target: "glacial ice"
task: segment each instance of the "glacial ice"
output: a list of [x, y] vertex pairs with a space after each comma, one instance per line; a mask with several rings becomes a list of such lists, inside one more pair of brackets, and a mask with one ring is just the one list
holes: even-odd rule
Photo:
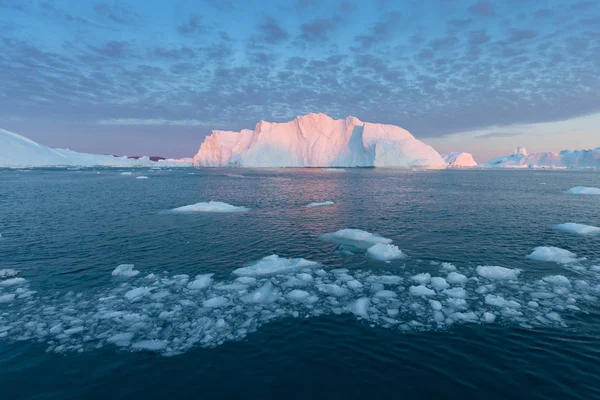
[[573, 223], [564, 223], [555, 225], [554, 224], [554, 228], [561, 231], [574, 234], [586, 236], [587, 235], [591, 235], [600, 234], [600, 227], [592, 226], [583, 224]]
[[600, 168], [600, 148], [588, 150], [577, 150], [573, 151], [567, 150], [563, 150], [557, 153], [553, 152], [543, 152], [528, 154], [524, 147], [520, 147], [516, 149], [514, 154], [495, 158], [488, 161], [484, 166], [488, 168], [564, 168], [580, 169], [583, 168]]
[[333, 205], [334, 205], [334, 202], [332, 201], [326, 201], [322, 202], [313, 202], [306, 205], [305, 207], [311, 208], [318, 207]]
[[343, 245], [351, 245], [364, 250], [378, 243], [384, 244], [388, 244], [392, 243], [392, 240], [363, 230], [347, 228], [348, 229], [342, 229], [335, 232], [327, 233], [321, 235], [320, 238], [325, 241]]
[[415, 167], [440, 169], [445, 168], [445, 163], [438, 153], [431, 147], [416, 139], [407, 131], [392, 125], [366, 123], [350, 116], [342, 120], [335, 120], [324, 114], [314, 114], [310, 113], [285, 123], [272, 123], [260, 120], [253, 131], [246, 129], [239, 132], [223, 131], [214, 131], [205, 139], [193, 160], [195, 166], [217, 167], [222, 166], [258, 167], [397, 167], [411, 168]]
[[555, 262], [555, 263], [566, 264], [575, 262], [577, 259], [577, 255], [565, 249], [550, 246], [550, 247], [541, 246], [535, 248], [531, 254], [527, 255], [527, 258], [538, 261]]
[[590, 187], [586, 187], [579, 186], [571, 188], [567, 192], [568, 194], [581, 195], [600, 195], [600, 188]]
[[66, 166], [89, 167], [99, 166], [106, 167], [143, 167], [156, 166], [179, 167], [192, 167], [192, 162], [180, 162], [176, 160], [154, 162], [147, 157], [134, 158], [120, 157], [109, 155], [80, 153], [66, 149], [54, 149], [40, 144], [21, 135], [0, 129], [0, 167], [62, 167]]
[[391, 244], [377, 243], [372, 246], [368, 248], [367, 253], [368, 256], [376, 260], [383, 261], [389, 261], [408, 257], [396, 246]]
[[451, 153], [445, 154], [441, 156], [444, 161], [449, 168], [465, 168], [474, 167], [478, 165], [473, 158], [472, 154], [463, 152], [453, 152]]
[[201, 202], [190, 205], [175, 208], [170, 212], [179, 213], [207, 212], [220, 213], [227, 213], [242, 212], [249, 211], [249, 209], [245, 207], [239, 206], [234, 206], [223, 202], [213, 201], [207, 202]]

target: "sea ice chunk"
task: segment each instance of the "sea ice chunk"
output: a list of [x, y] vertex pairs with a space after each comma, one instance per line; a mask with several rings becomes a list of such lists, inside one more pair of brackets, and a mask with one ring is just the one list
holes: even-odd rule
[[467, 296], [466, 290], [461, 287], [457, 287], [455, 288], [447, 289], [442, 292], [444, 294], [449, 297], [460, 299], [465, 299]]
[[434, 290], [430, 289], [423, 285], [418, 285], [420, 286], [411, 286], [409, 289], [410, 294], [414, 296], [433, 296], [437, 293]]
[[292, 259], [279, 257], [278, 255], [270, 255], [248, 266], [237, 269], [233, 271], [234, 274], [242, 276], [250, 276], [257, 277], [268, 276], [291, 272], [297, 270], [309, 267], [315, 267], [320, 264], [301, 258], [296, 258]]
[[590, 187], [586, 187], [579, 186], [571, 188], [567, 192], [568, 194], [583, 195], [600, 195], [600, 188]]
[[571, 284], [570, 280], [566, 277], [562, 275], [555, 275], [553, 276], [547, 276], [542, 278], [543, 281], [554, 285], [561, 286], [570, 286]]
[[512, 269], [498, 266], [478, 266], [476, 270], [477, 270], [478, 275], [484, 278], [492, 280], [513, 280], [517, 279], [518, 275], [520, 274], [520, 270], [516, 269]]
[[561, 224], [554, 225], [555, 229], [565, 232], [584, 236], [589, 235], [593, 235], [600, 234], [600, 227], [593, 226], [589, 225], [574, 223], [565, 223]]
[[213, 201], [207, 202], [201, 202], [190, 205], [175, 208], [171, 210], [171, 212], [180, 213], [204, 212], [225, 213], [242, 212], [249, 211], [249, 209], [245, 207], [238, 206], [234, 206], [223, 202]]
[[422, 284], [426, 284], [430, 282], [431, 276], [429, 273], [421, 273], [411, 277], [412, 280], [417, 283]]
[[374, 259], [382, 261], [389, 261], [397, 259], [406, 258], [406, 256], [397, 246], [389, 244], [380, 243], [376, 243], [376, 244], [368, 248], [367, 252], [368, 256]]
[[388, 244], [392, 243], [392, 239], [385, 238], [363, 230], [348, 228], [329, 233], [322, 234], [320, 238], [325, 241], [339, 244], [352, 245], [361, 249], [367, 249], [377, 243]]
[[306, 205], [305, 207], [312, 208], [325, 206], [334, 205], [334, 202], [332, 201], [325, 201], [323, 202], [313, 202]]
[[146, 296], [150, 295], [152, 288], [144, 287], [140, 287], [132, 289], [125, 293], [125, 297], [129, 300], [133, 302], [134, 301], [142, 298]]
[[113, 276], [132, 277], [138, 275], [140, 272], [134, 269], [134, 264], [120, 264], [113, 270], [112, 275]]
[[158, 351], [162, 350], [166, 348], [168, 344], [168, 342], [163, 340], [143, 340], [138, 342], [137, 342], [132, 345], [132, 348], [137, 350]]
[[147, 176], [137, 176], [136, 179], [149, 179], [149, 177]]
[[451, 284], [462, 284], [466, 283], [468, 279], [465, 275], [455, 272], [451, 272], [447, 275], [446, 280]]
[[433, 288], [437, 290], [443, 290], [448, 288], [449, 286], [448, 282], [444, 278], [440, 277], [432, 277], [430, 281]]
[[15, 294], [7, 294], [5, 295], [0, 295], [0, 303], [6, 303], [14, 300], [15, 296]]
[[488, 312], [484, 312], [484, 321], [487, 323], [491, 323], [495, 322], [496, 318], [496, 315], [492, 313]]
[[303, 290], [295, 289], [286, 294], [285, 297], [291, 300], [300, 301], [305, 301], [310, 295], [309, 293]]
[[0, 271], [0, 279], [10, 278], [13, 277], [17, 276], [19, 272], [18, 270], [10, 269], [3, 269], [1, 270]]
[[204, 301], [203, 303], [203, 307], [208, 308], [219, 308], [229, 306], [230, 302], [227, 298], [219, 296], [220, 297], [215, 297]]
[[4, 280], [0, 281], [0, 286], [5, 286], [3, 287], [19, 285], [24, 283], [27, 281], [23, 278], [17, 277], [13, 278], [11, 278]]
[[553, 262], [563, 264], [571, 263], [577, 261], [577, 255], [565, 249], [560, 248], [551, 246], [549, 247], [540, 246], [535, 248], [531, 254], [527, 255], [527, 258], [534, 260], [539, 261]]
[[364, 297], [357, 299], [350, 307], [350, 311], [356, 315], [365, 319], [368, 319], [368, 309], [370, 302], [370, 298], [366, 297]]
[[502, 308], [506, 307], [509, 308], [519, 308], [521, 305], [517, 302], [513, 300], [507, 300], [503, 297], [498, 295], [487, 294], [485, 298], [485, 303], [492, 306]]
[[212, 276], [215, 274], [210, 273], [208, 274], [201, 274], [196, 276], [194, 281], [190, 282], [187, 287], [191, 290], [201, 290], [206, 288], [210, 286], [212, 282]]

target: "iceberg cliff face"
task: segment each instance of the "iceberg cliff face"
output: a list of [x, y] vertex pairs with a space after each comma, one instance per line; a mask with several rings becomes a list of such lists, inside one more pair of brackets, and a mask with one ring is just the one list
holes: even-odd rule
[[445, 168], [445, 163], [437, 152], [431, 147], [413, 137], [408, 131], [392, 125], [366, 123], [350, 116], [341, 120], [335, 120], [324, 114], [308, 114], [284, 123], [259, 122], [254, 130], [243, 130], [239, 132], [215, 131], [205, 139], [194, 159], [194, 166], [215, 167], [228, 166], [251, 167], [397, 167]]
[[589, 168], [600, 169], [600, 147], [592, 150], [574, 150], [576, 151], [565, 150], [558, 152], [543, 152], [528, 154], [525, 148], [519, 147], [514, 154], [495, 158], [487, 162], [484, 166], [488, 168], [526, 168], [530, 167], [563, 168], [576, 169]]
[[92, 166], [119, 167], [146, 166], [191, 166], [191, 163], [179, 162], [156, 162], [152, 161], [147, 157], [141, 157], [137, 159], [108, 155], [81, 153], [65, 149], [54, 149], [40, 144], [23, 136], [1, 129], [0, 130], [0, 167], [42, 167], [75, 166], [85, 167]]
[[472, 154], [463, 152], [453, 152], [451, 153], [442, 155], [442, 157], [446, 163], [448, 168], [459, 168], [474, 167], [478, 165], [473, 158]]

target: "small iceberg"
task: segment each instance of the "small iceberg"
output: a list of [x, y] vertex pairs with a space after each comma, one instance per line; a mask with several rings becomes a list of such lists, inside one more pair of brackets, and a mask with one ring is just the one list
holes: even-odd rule
[[248, 266], [237, 269], [233, 271], [234, 275], [256, 277], [270, 276], [297, 270], [299, 271], [305, 268], [313, 268], [321, 264], [301, 258], [292, 258], [294, 259], [280, 257], [277, 255], [272, 255], [263, 258], [260, 260]]
[[600, 188], [588, 187], [578, 186], [572, 188], [567, 191], [568, 194], [581, 195], [600, 195]]
[[396, 246], [391, 244], [377, 243], [376, 244], [368, 248], [367, 253], [368, 256], [376, 260], [388, 262], [392, 260], [406, 258], [407, 256]]
[[492, 280], [500, 280], [498, 281], [507, 280], [516, 280], [521, 271], [517, 269], [513, 269], [497, 266], [478, 266], [476, 269], [478, 275], [484, 278]]
[[320, 235], [321, 239], [328, 242], [344, 245], [351, 245], [361, 249], [367, 249], [378, 243], [387, 244], [392, 243], [392, 240], [360, 229], [343, 229], [335, 232], [327, 233]]
[[223, 213], [245, 212], [250, 210], [245, 207], [231, 205], [223, 202], [213, 201], [207, 202], [201, 202], [190, 205], [179, 207], [171, 210], [171, 212], [180, 213], [206, 212]]
[[334, 202], [332, 201], [326, 201], [322, 202], [314, 202], [306, 205], [305, 207], [309, 208], [320, 207], [325, 206], [334, 205]]
[[571, 263], [577, 261], [577, 255], [565, 249], [550, 246], [548, 247], [540, 246], [535, 248], [531, 254], [527, 255], [527, 258], [538, 261], [553, 262], [561, 264], [566, 264]]
[[121, 175], [125, 175], [124, 176], [128, 175], [132, 175], [132, 172], [121, 172]]
[[564, 223], [560, 224], [554, 225], [554, 228], [560, 231], [584, 236], [591, 235], [600, 234], [600, 227], [597, 227], [583, 224], [573, 223]]
[[112, 272], [112, 276], [131, 277], [138, 275], [140, 273], [139, 271], [134, 269], [134, 264], [121, 264], [116, 267]]
[[149, 177], [147, 176], [138, 176], [134, 179], [149, 179]]

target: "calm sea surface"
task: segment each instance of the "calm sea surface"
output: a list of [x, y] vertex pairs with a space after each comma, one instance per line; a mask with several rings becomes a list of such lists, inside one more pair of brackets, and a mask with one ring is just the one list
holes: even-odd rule
[[[363, 169], [329, 172], [318, 169], [247, 170], [232, 169], [90, 170], [0, 170], [0, 340], [0, 399], [228, 399], [423, 399], [600, 399], [600, 266], [600, 236], [580, 236], [555, 230], [553, 224], [572, 222], [600, 226], [600, 196], [573, 196], [564, 192], [574, 186], [600, 187], [598, 172], [536, 171], [408, 171]], [[408, 257], [387, 263], [370, 258], [361, 246], [324, 241], [319, 235], [352, 227], [390, 238]], [[173, 208], [213, 200], [250, 209], [235, 213], [173, 213]], [[553, 246], [572, 251], [577, 259], [568, 263], [538, 261], [526, 258], [537, 246]], [[333, 205], [307, 209], [306, 204], [333, 200]], [[111, 274], [121, 264], [134, 264], [117, 277]], [[485, 266], [505, 266], [504, 274]]]

